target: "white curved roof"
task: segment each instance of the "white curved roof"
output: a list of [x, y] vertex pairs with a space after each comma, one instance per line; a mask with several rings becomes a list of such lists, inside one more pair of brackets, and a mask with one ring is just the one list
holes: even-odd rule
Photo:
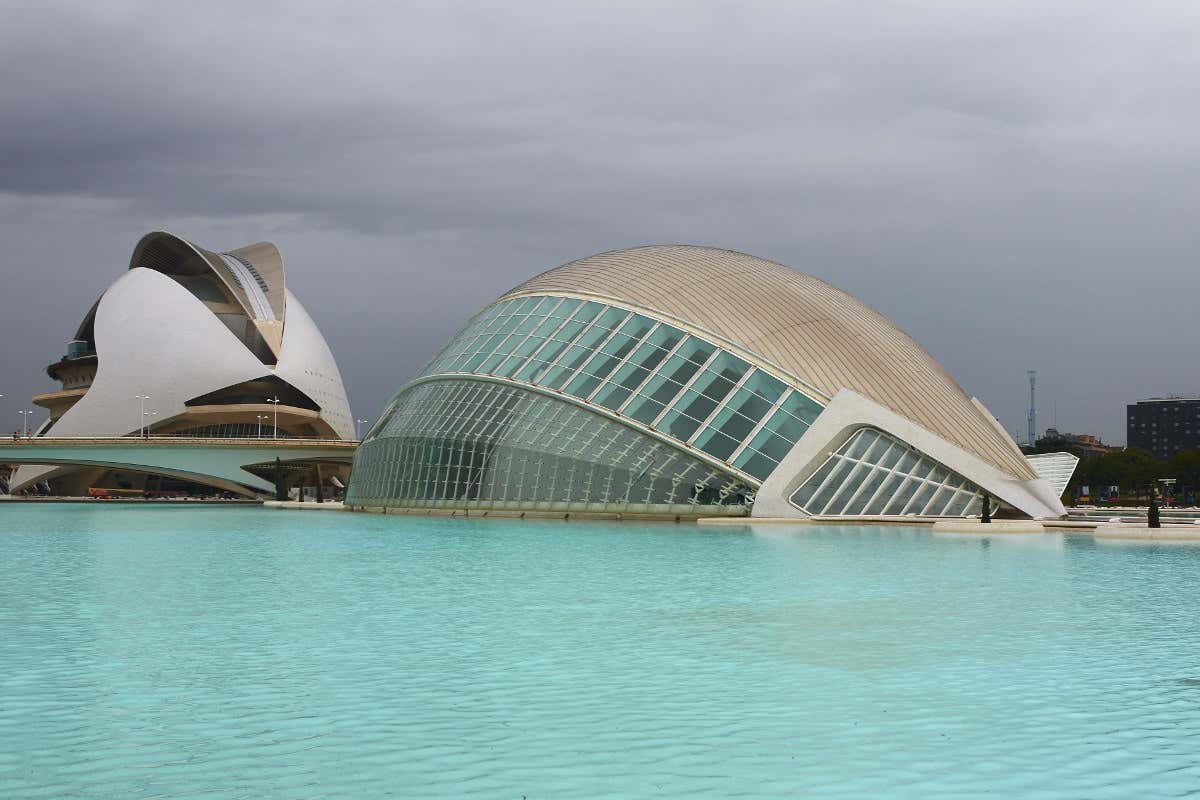
[[739, 252], [704, 247], [675, 245], [641, 247], [598, 254], [554, 268], [514, 288], [504, 297], [539, 292], [567, 293], [611, 300], [683, 322], [736, 347], [831, 398], [844, 387], [860, 393], [976, 455], [1014, 477], [1028, 480], [1038, 477], [1013, 441], [978, 403], [972, 401], [942, 367], [908, 335], [881, 314], [850, 295], [818, 279], [782, 265]]
[[262, 242], [220, 253], [211, 251], [166, 231], [156, 231], [143, 236], [136, 245], [130, 259], [129, 269], [146, 268], [172, 275], [214, 275], [224, 284], [238, 304], [252, 321], [276, 357], [280, 356], [287, 297], [282, 257], [273, 243]]

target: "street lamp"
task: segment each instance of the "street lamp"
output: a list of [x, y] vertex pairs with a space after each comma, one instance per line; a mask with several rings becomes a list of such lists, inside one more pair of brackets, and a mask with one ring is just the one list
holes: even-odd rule
[[143, 411], [143, 415], [142, 434], [143, 438], [148, 438], [148, 430], [149, 424], [146, 420], [150, 417], [156, 416], [159, 412], [155, 411]]
[[257, 434], [258, 438], [262, 439], [262, 426], [263, 420], [271, 418], [267, 415], [256, 415], [257, 423]]
[[278, 405], [280, 402], [279, 397], [275, 396], [272, 398], [268, 398], [267, 401], [274, 404], [273, 434], [272, 438], [278, 438]]
[[361, 442], [361, 437], [359, 429], [359, 425], [363, 423], [367, 423], [369, 421], [366, 419], [355, 419], [356, 429], [356, 440]]
[[20, 410], [17, 412], [23, 416], [23, 438], [29, 438], [28, 427], [28, 415], [35, 413], [31, 410]]
[[133, 398], [140, 400], [139, 432], [139, 434], [144, 437], [145, 435], [145, 418], [146, 414], [145, 407], [145, 401], [151, 399], [150, 396], [144, 395], [137, 395]]

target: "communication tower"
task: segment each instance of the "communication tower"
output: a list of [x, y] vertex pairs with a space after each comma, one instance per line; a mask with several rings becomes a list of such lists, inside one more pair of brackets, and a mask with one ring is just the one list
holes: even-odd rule
[[1036, 380], [1036, 370], [1029, 370], [1028, 373], [1030, 397], [1028, 415], [1028, 445], [1033, 446], [1036, 440], [1036, 398], [1035, 394]]

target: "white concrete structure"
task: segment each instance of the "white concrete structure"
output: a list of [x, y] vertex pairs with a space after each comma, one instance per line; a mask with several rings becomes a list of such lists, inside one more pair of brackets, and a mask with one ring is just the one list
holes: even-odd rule
[[83, 438], [33, 437], [10, 442], [0, 438], [0, 463], [12, 464], [64, 465], [68, 468], [92, 468], [120, 474], [137, 473], [165, 476], [245, 496], [274, 493], [273, 462], [278, 458], [285, 470], [295, 465], [319, 465], [328, 473], [350, 463], [355, 446], [353, 441], [288, 439], [203, 439], [168, 437], [145, 439], [137, 437]]
[[[267, 436], [337, 439], [354, 439], [353, 419], [334, 357], [306, 310], [285, 286], [283, 261], [273, 244], [262, 243], [224, 253], [213, 253], [166, 232], [147, 234], [136, 246], [128, 270], [98, 300], [79, 327], [66, 356], [47, 370], [64, 388], [33, 398], [52, 415], [38, 433], [56, 436], [124, 436], [139, 433], [145, 423], [151, 434], [216, 438], [256, 435], [260, 416], [271, 415]], [[24, 467], [19, 470], [11, 487], [16, 491], [36, 481], [65, 478], [72, 469]]]
[[1027, 517], [1058, 517], [1065, 513], [1056, 493], [979, 401], [968, 396], [920, 345], [880, 314], [823, 281], [751, 255], [706, 247], [654, 246], [603, 253], [560, 266], [521, 284], [485, 308], [391, 401], [360, 447], [347, 499], [348, 507], [532, 511], [552, 513], [749, 514], [758, 517], [958, 517], [978, 513], [984, 492], [998, 500], [1002, 512]]
[[[844, 389], [838, 393], [759, 490], [754, 506], [754, 516], [783, 518], [796, 515], [798, 511], [815, 516], [859, 515], [873, 507], [880, 508], [880, 516], [945, 516], [944, 509], [951, 499], [949, 491], [941, 506], [930, 509], [940, 491], [958, 479], [988, 492], [993, 498], [1032, 517], [1058, 518], [1066, 513], [1053, 486], [1043, 478], [1017, 479], [968, 451], [944, 439], [852, 390]], [[918, 506], [920, 492], [914, 490], [902, 506], [895, 498], [904, 496], [902, 492], [889, 493], [889, 482], [896, 490], [912, 480], [917, 489], [935, 485], [927, 479], [919, 484], [898, 470], [899, 458], [873, 483], [871, 465], [885, 462], [888, 451], [903, 454], [910, 451], [924, 455], [947, 472], [925, 503]], [[846, 462], [845, 471], [840, 475], [832, 468], [821, 483], [813, 480], [825, 465], [837, 463], [836, 454], [861, 430], [881, 431], [897, 441], [886, 450], [877, 442], [880, 458], [873, 461], [867, 452]], [[811, 486], [810, 497], [820, 498], [823, 485], [831, 487], [828, 501], [820, 508], [799, 504], [805, 486]], [[848, 496], [844, 506], [830, 508], [856, 479], [860, 490]], [[976, 500], [963, 504], [960, 514]]]
[[1055, 492], [1060, 497], [1066, 489], [1080, 461], [1079, 457], [1069, 452], [1054, 452], [1056, 453], [1034, 454], [1025, 456], [1040, 477], [1048, 481]]

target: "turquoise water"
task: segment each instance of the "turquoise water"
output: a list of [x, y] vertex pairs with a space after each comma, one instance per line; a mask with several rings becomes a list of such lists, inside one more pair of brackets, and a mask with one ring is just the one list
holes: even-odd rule
[[1200, 547], [1095, 544], [1089, 537], [946, 538], [918, 528], [707, 528], [692, 526], [421, 519], [275, 510], [9, 505], [0, 508], [0, 798], [164, 798], [979, 797], [1078, 798], [1172, 797], [1200, 792]]

